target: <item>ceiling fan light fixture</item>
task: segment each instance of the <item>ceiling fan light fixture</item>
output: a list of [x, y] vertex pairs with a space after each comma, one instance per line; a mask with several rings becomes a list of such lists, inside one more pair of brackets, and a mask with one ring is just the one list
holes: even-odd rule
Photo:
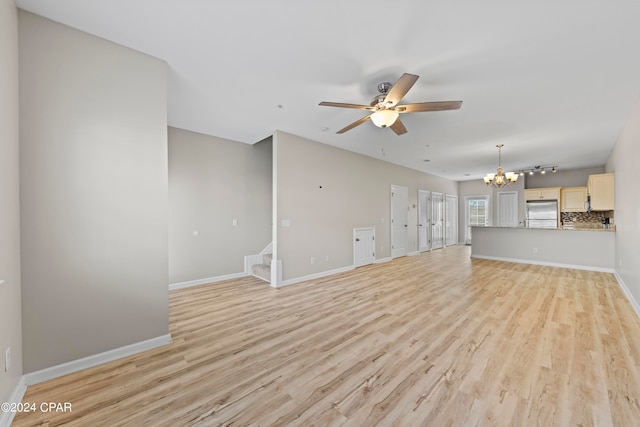
[[398, 118], [399, 117], [399, 113], [393, 110], [378, 110], [371, 114], [371, 119], [374, 124], [378, 127], [384, 128], [393, 125]]

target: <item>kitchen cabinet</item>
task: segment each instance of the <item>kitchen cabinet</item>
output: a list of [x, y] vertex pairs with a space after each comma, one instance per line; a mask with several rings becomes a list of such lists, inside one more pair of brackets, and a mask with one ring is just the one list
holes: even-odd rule
[[588, 190], [587, 185], [582, 187], [569, 187], [561, 189], [561, 212], [586, 212], [586, 205]]
[[560, 200], [560, 187], [551, 187], [547, 188], [539, 188], [525, 189], [525, 201], [534, 200]]
[[614, 173], [608, 173], [606, 174], [602, 174], [590, 175], [588, 179], [588, 193], [590, 196], [591, 210], [596, 211], [607, 211], [614, 210]]

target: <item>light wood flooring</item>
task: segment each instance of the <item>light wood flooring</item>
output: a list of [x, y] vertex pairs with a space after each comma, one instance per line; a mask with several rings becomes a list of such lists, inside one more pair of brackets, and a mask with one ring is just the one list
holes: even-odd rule
[[640, 426], [640, 321], [611, 274], [483, 260], [470, 259], [469, 247], [458, 246], [395, 260], [276, 290], [255, 278], [245, 278], [174, 291], [170, 294], [170, 329], [174, 342], [158, 349], [29, 387], [23, 402], [72, 402], [72, 413], [17, 414], [13, 426], [232, 426]]

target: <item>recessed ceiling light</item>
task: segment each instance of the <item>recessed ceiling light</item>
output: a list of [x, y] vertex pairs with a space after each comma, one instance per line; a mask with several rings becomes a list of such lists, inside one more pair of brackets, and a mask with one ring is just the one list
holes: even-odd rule
[[329, 128], [325, 126], [326, 127], [322, 127], [320, 130], [323, 132], [325, 132], [329, 130]]
[[430, 162], [432, 160], [428, 159], [425, 159], [422, 161], [426, 162]]

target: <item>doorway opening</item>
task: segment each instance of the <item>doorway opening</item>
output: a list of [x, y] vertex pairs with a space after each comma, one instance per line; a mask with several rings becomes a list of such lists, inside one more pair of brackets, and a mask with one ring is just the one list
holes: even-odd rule
[[465, 244], [470, 246], [472, 238], [472, 226], [486, 226], [490, 225], [490, 195], [481, 195], [479, 196], [465, 196], [465, 220], [466, 224], [465, 231]]

